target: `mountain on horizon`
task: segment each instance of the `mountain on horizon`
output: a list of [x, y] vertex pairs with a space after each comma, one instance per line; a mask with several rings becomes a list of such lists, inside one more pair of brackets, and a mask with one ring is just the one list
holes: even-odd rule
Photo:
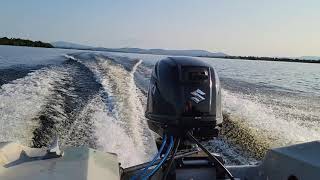
[[95, 47], [78, 44], [69, 42], [61, 41], [56, 41], [58, 42], [53, 42], [51, 43], [54, 47], [59, 48], [77, 49], [86, 50], [104, 51], [113, 52], [135, 53], [147, 54], [166, 55], [187, 56], [219, 56], [217, 57], [225, 56], [229, 56], [226, 54], [221, 52], [217, 52], [213, 53], [205, 50], [177, 50], [157, 49], [152, 49], [132, 48], [111, 48]]
[[79, 49], [84, 49], [93, 48], [92, 46], [88, 46], [74, 43], [62, 41], [59, 41], [55, 42], [51, 42], [52, 45], [56, 48], [64, 48]]

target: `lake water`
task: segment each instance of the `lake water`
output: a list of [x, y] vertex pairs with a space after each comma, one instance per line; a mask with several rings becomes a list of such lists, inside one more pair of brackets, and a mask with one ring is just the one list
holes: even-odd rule
[[[47, 146], [56, 133], [60, 136], [63, 145], [86, 145], [104, 151], [111, 151], [117, 153], [121, 162], [125, 166], [130, 166], [148, 160], [156, 150], [153, 136], [147, 127], [144, 116], [145, 96], [152, 67], [156, 61], [166, 57], [162, 55], [99, 52], [71, 50], [0, 46], [0, 141], [14, 141], [34, 147], [40, 147]], [[229, 164], [246, 164], [254, 163], [262, 157], [268, 148], [281, 146], [320, 139], [320, 64], [257, 61], [203, 58], [198, 58], [213, 66], [218, 72], [222, 86], [223, 110], [225, 123], [220, 137], [204, 143], [212, 151], [221, 153]]]

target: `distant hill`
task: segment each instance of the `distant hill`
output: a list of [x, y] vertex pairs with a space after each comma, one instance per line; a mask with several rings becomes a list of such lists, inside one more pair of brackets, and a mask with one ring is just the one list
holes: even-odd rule
[[138, 53], [147, 54], [168, 55], [187, 56], [227, 56], [227, 54], [219, 52], [215, 53], [203, 50], [175, 50], [157, 49], [149, 49], [131, 48], [95, 48], [93, 49], [99, 50], [117, 52]]
[[46, 43], [39, 41], [33, 41], [25, 39], [16, 38], [12, 38], [2, 37], [4, 38], [0, 38], [0, 45], [6, 45], [17, 46], [21, 46], [38, 47], [48, 48], [52, 48], [55, 47], [50, 44], [51, 43]]
[[67, 42], [61, 41], [57, 41], [59, 42], [55, 42], [51, 43], [54, 47], [59, 48], [76, 49], [87, 50], [102, 51], [113, 52], [134, 53], [146, 54], [167, 55], [188, 56], [214, 56], [221, 57], [226, 56], [228, 55], [220, 52], [214, 53], [208, 51], [202, 50], [176, 50], [156, 49], [151, 49], [131, 48], [112, 48], [94, 47], [82, 45], [74, 43]]
[[82, 45], [74, 43], [62, 41], [58, 41], [56, 42], [51, 42], [52, 45], [57, 48], [61, 48], [76, 49], [85, 49], [92, 48], [94, 47], [83, 45]]

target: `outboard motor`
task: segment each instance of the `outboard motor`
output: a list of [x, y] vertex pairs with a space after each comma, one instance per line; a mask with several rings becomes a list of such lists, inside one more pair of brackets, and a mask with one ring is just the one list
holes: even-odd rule
[[221, 99], [221, 94], [219, 78], [213, 67], [197, 59], [184, 57], [168, 57], [157, 62], [153, 70], [150, 82], [146, 111], [145, 115], [148, 119], [149, 128], [160, 135], [164, 133], [182, 137], [188, 132], [192, 131], [194, 136], [202, 139], [216, 137], [218, 134], [218, 129], [222, 122]]
[[[169, 57], [156, 63], [151, 76], [150, 84], [148, 94], [147, 106], [145, 114], [150, 129], [162, 136], [162, 143], [158, 145], [158, 151], [152, 161], [130, 168], [131, 170], [126, 170], [127, 173], [136, 169], [142, 169], [130, 177], [132, 180], [139, 179], [148, 180], [157, 173], [158, 179], [178, 179], [184, 177], [180, 179], [186, 179], [185, 172], [189, 172], [204, 166], [208, 168], [215, 168], [216, 179], [225, 179], [226, 174], [231, 180], [235, 180], [233, 176], [223, 164], [222, 159], [210, 153], [201, 143], [198, 139], [211, 139], [218, 136], [219, 128], [222, 123], [221, 98], [221, 93], [219, 79], [215, 70], [209, 65], [196, 59], [183, 57]], [[191, 154], [200, 152], [199, 147], [208, 157], [187, 157]], [[175, 168], [184, 169], [181, 171], [176, 171]], [[195, 175], [195, 179], [200, 178]], [[194, 174], [190, 177], [194, 178]], [[213, 177], [211, 173], [210, 179]]]

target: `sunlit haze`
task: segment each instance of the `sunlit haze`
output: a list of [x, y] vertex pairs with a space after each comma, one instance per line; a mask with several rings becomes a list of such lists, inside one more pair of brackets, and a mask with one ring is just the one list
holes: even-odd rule
[[155, 48], [176, 49], [201, 49], [216, 52], [222, 52], [233, 55], [282, 56], [313, 56], [320, 55], [319, 49], [320, 45], [320, 12], [320, 1], [314, 0], [281, 0], [258, 1], [254, 0], [235, 1], [207, 0], [172, 0], [152, 1], [148, 0], [130, 1], [93, 0], [89, 1], [83, 0], [37, 0], [2, 0], [0, 7], [0, 36], [25, 38], [50, 42], [59, 41], [67, 41], [86, 45], [118, 48], [119, 47]]

